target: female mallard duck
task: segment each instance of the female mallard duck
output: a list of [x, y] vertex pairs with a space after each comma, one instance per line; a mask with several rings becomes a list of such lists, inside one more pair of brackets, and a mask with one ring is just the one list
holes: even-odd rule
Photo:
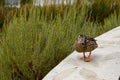
[[[91, 51], [98, 47], [98, 46], [95, 39], [88, 36], [86, 36], [82, 34], [81, 36], [80, 34], [75, 42], [74, 46], [76, 51], [79, 52], [83, 52], [83, 57], [84, 61], [89, 62], [90, 61]], [[90, 52], [87, 58], [86, 56], [85, 56], [85, 52]]]

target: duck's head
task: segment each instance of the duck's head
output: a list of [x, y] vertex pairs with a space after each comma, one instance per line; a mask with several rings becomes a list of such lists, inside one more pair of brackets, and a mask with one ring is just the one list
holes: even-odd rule
[[79, 35], [77, 40], [79, 44], [80, 42], [83, 46], [85, 43], [85, 35], [81, 34], [82, 35]]

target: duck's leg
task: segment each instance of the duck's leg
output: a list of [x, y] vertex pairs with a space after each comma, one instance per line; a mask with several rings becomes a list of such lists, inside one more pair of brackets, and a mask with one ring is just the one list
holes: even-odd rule
[[86, 58], [85, 53], [84, 51], [83, 53], [83, 58], [85, 59]]
[[85, 57], [85, 52], [83, 52], [83, 57], [80, 58], [84, 60], [85, 60], [86, 56]]
[[91, 50], [88, 56], [88, 57], [85, 58], [84, 61], [89, 62], [90, 62]]
[[87, 62], [87, 58], [85, 54], [85, 52], [83, 52], [83, 59], [86, 63]]
[[91, 50], [88, 56], [90, 59], [91, 54]]

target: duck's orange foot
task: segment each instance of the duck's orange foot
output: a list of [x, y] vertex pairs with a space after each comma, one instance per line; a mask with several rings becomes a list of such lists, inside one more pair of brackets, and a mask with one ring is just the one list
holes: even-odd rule
[[90, 60], [90, 57], [85, 57], [84, 60], [86, 62], [90, 62], [91, 58]]

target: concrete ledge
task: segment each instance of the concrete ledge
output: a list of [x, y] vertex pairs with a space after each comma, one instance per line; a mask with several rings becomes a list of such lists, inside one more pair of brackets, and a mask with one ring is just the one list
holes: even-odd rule
[[91, 62], [85, 62], [79, 58], [83, 55], [75, 51], [72, 53], [62, 61], [52, 70], [42, 79], [45, 80], [118, 80], [118, 79], [120, 75], [120, 26], [118, 27], [113, 29], [105, 33], [104, 34], [97, 37], [97, 42], [99, 47], [92, 52], [93, 54], [91, 56], [92, 59]]

